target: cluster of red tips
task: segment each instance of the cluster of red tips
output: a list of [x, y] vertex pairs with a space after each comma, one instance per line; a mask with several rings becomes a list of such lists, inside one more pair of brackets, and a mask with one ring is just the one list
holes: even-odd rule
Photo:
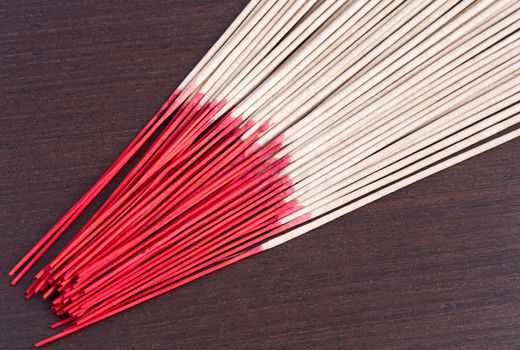
[[[40, 271], [26, 292], [26, 298], [40, 292], [44, 299], [52, 298], [52, 311], [65, 319], [52, 325], [52, 329], [67, 326], [62, 332], [37, 344], [41, 346], [144, 301], [260, 251], [258, 243], [296, 223], [282, 224], [279, 219], [295, 212], [299, 208], [295, 201], [284, 201], [291, 192], [291, 182], [282, 172], [288, 161], [288, 156], [278, 159], [272, 155], [280, 148], [280, 140], [276, 139], [264, 147], [257, 147], [256, 142], [264, 128], [260, 127], [245, 138], [244, 133], [253, 127], [253, 123], [226, 115], [216, 120], [212, 117], [224, 106], [224, 102], [200, 105], [200, 93], [186, 101], [178, 102], [185, 92], [176, 94], [160, 112], [174, 111], [167, 125], [142, 158], [103, 205], [54, 259]], [[13, 280], [14, 285], [32, 264], [61, 233], [80, 209], [61, 220], [66, 224], [50, 231], [38, 244], [39, 251], [31, 251], [21, 262], [30, 261]], [[99, 183], [91, 191], [99, 191], [103, 185]], [[123, 159], [114, 166], [122, 166]], [[12, 272], [16, 272], [20, 266], [16, 265]], [[136, 145], [143, 137], [136, 139]], [[88, 197], [81, 205], [87, 204]]]

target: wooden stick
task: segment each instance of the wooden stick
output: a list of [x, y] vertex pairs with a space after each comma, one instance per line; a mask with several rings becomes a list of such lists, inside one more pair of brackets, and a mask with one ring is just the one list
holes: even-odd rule
[[[268, 250], [304, 234], [341, 216], [383, 197], [404, 187], [459, 163], [520, 136], [520, 128], [485, 143], [470, 150], [434, 165], [404, 179], [398, 181], [393, 184], [379, 190], [351, 204], [341, 207], [341, 205], [346, 204], [345, 201], [338, 201], [334, 204], [337, 209], [312, 221], [266, 242], [259, 245], [262, 251]], [[459, 150], [465, 147], [466, 143], [457, 146]], [[478, 139], [480, 141], [485, 139], [488, 135], [484, 135]], [[516, 123], [520, 122], [520, 120], [517, 116]]]

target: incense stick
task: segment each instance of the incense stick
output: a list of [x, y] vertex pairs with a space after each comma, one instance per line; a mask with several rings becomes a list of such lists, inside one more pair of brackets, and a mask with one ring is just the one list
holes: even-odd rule
[[52, 261], [36, 274], [36, 278], [26, 292], [27, 299], [38, 293], [52, 300], [52, 311], [66, 319], [53, 324], [51, 328], [67, 327], [61, 332], [37, 344], [44, 345], [230, 264], [290, 240], [396, 190], [518, 136], [518, 129], [500, 137], [495, 136], [520, 124], [520, 3], [488, 0], [472, 1], [439, 0], [429, 1], [339, 1], [261, 0], [251, 1], [136, 138], [97, 183], [92, 187], [10, 272], [16, 284], [122, 168], [151, 139], [151, 145], [101, 207]]

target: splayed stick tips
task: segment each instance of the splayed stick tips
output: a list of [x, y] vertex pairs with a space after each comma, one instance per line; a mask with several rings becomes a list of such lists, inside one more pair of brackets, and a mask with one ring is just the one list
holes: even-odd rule
[[[40, 271], [26, 293], [27, 299], [38, 293], [52, 300], [52, 311], [65, 318], [51, 326], [65, 329], [36, 345], [42, 346], [238, 261], [288, 241], [376, 199], [484, 151], [519, 136], [520, 110], [520, 3], [513, 1], [390, 1], [257, 0], [250, 3], [104, 175], [27, 254], [11, 271], [15, 285], [135, 154], [151, 139], [151, 145], [106, 201], [57, 256]], [[510, 133], [495, 137], [512, 127]]]

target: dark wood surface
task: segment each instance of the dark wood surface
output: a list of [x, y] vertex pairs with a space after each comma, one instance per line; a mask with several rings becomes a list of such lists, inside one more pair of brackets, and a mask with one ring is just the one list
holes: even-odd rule
[[[128, 311], [53, 344], [49, 349], [520, 349], [520, 140], [516, 140], [411, 186], [363, 208], [286, 245], [247, 260]], [[27, 301], [22, 297], [29, 278], [15, 288], [8, 286], [7, 271], [102, 173], [246, 4], [246, 0], [206, 1], [2, 1], [0, 8], [0, 257], [0, 349], [29, 349], [34, 342], [51, 334], [47, 326], [55, 320], [47, 303], [39, 299]]]

